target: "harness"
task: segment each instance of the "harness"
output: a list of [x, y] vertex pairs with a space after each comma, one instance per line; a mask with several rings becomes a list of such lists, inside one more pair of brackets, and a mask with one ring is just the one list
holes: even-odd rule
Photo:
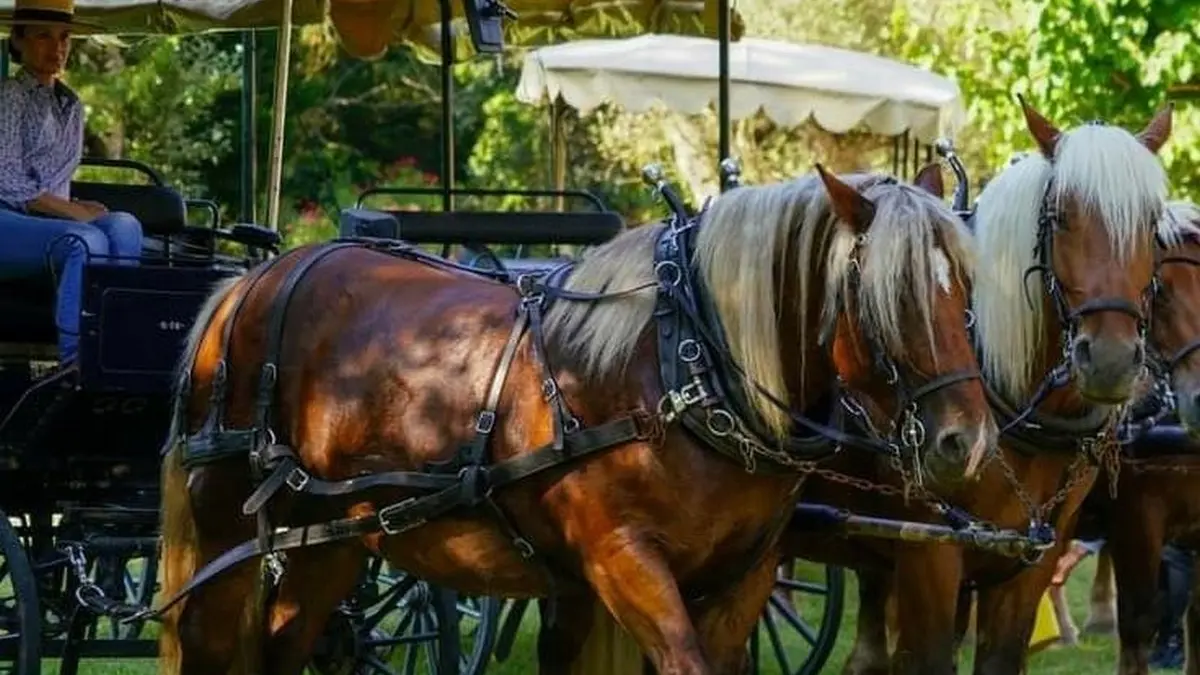
[[[561, 286], [575, 264], [569, 262], [546, 272], [514, 276], [507, 271], [467, 267], [426, 253], [406, 242], [365, 238], [339, 239], [317, 248], [295, 249], [253, 269], [224, 329], [207, 417], [195, 435], [183, 435], [185, 471], [230, 458], [249, 458], [255, 488], [242, 506], [243, 515], [256, 515], [257, 536], [229, 550], [198, 571], [186, 585], [157, 609], [143, 611], [128, 620], [143, 620], [162, 614], [195, 590], [237, 564], [262, 555], [277, 584], [283, 570], [279, 552], [376, 533], [398, 535], [460, 508], [487, 507], [524, 558], [542, 567], [553, 585], [555, 577], [493, 498], [496, 490], [631, 442], [661, 440], [666, 425], [676, 421], [699, 442], [753, 473], [801, 474], [846, 445], [900, 459], [902, 449], [915, 453], [925, 440], [919, 401], [934, 391], [980, 375], [976, 372], [948, 373], [917, 387], [908, 387], [875, 336], [868, 336], [876, 361], [899, 391], [900, 415], [885, 435], [870, 427], [859, 433], [843, 431], [837, 401], [850, 394], [835, 386], [825, 407], [831, 423], [823, 424], [793, 411], [748, 376], [732, 357], [706, 293], [691, 269], [691, 252], [702, 213], [693, 219], [678, 214], [662, 227], [655, 249], [655, 281], [622, 291], [599, 293], [572, 292]], [[515, 321], [494, 370], [484, 403], [476, 415], [472, 437], [448, 460], [430, 463], [416, 471], [388, 471], [327, 482], [304, 469], [294, 448], [277, 438], [272, 419], [286, 314], [293, 295], [308, 273], [328, 257], [352, 248], [366, 248], [409, 260], [501, 281], [516, 291]], [[542, 317], [551, 302], [601, 302], [654, 290], [662, 395], [654, 412], [638, 410], [585, 428], [564, 401], [545, 352]], [[530, 452], [499, 462], [490, 462], [487, 448], [496, 424], [499, 398], [517, 350], [526, 333], [543, 376], [542, 396], [551, 404], [553, 441]], [[231, 331], [250, 293], [272, 268], [288, 257], [298, 258], [273, 296], [267, 316], [265, 351], [256, 393], [254, 422], [249, 428], [229, 428], [224, 421]], [[272, 528], [267, 513], [267, 501], [286, 488], [293, 493], [325, 497], [348, 495], [375, 488], [404, 488], [429, 492], [392, 503], [372, 514], [280, 529]], [[784, 442], [775, 444], [747, 399], [749, 386], [786, 412], [795, 430]], [[793, 515], [790, 501], [759, 539], [749, 564], [757, 564]], [[192, 386], [187, 378], [177, 393], [176, 416], [182, 419]], [[692, 599], [702, 598], [714, 589], [693, 589]]]

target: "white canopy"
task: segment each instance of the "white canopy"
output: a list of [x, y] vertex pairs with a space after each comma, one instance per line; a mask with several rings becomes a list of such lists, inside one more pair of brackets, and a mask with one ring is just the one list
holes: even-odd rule
[[[931, 142], [940, 135], [952, 136], [966, 116], [955, 81], [910, 65], [873, 55], [826, 46], [787, 43], [745, 37], [729, 46], [730, 118], [743, 118], [761, 108], [779, 124], [796, 127], [811, 116], [824, 130], [841, 134], [862, 125], [875, 134], [894, 136], [909, 130], [919, 141]], [[516, 96], [529, 104], [558, 96], [584, 114], [604, 102], [611, 102], [633, 111], [644, 111], [657, 102], [682, 113], [700, 113], [718, 98], [719, 42], [706, 38], [672, 35], [649, 35], [620, 40], [586, 40], [540, 48], [527, 54]]]
[[[179, 34], [212, 30], [230, 30], [278, 26], [282, 10], [282, 0], [75, 0], [75, 10], [81, 17], [104, 26], [103, 34]], [[293, 0], [293, 25], [320, 23], [325, 20], [328, 0]], [[15, 4], [14, 0], [0, 0], [0, 18], [10, 19]], [[0, 34], [7, 34], [9, 28], [0, 24]]]

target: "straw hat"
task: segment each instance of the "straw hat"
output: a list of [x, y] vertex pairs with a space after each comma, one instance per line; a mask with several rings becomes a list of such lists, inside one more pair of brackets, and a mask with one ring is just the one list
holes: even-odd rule
[[16, 0], [11, 17], [0, 17], [0, 26], [26, 25], [30, 26], [41, 25], [67, 25], [76, 33], [90, 33], [104, 29], [100, 24], [80, 19], [74, 13], [74, 0]]

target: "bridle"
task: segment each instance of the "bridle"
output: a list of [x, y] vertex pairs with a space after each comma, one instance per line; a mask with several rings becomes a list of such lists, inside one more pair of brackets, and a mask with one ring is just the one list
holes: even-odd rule
[[[883, 341], [869, 325], [860, 323], [859, 327], [867, 343], [876, 371], [885, 373], [885, 384], [893, 389], [897, 403], [897, 411], [886, 431], [882, 431], [874, 424], [865, 406], [854, 394], [839, 374], [837, 379], [841, 405], [872, 438], [889, 446], [893, 466], [908, 480], [910, 475], [904, 470], [903, 461], [906, 457], [913, 459], [913, 484], [923, 486], [923, 463], [919, 454], [927, 439], [928, 414], [920, 402], [925, 398], [941, 390], [969, 380], [982, 379], [982, 374], [977, 368], [956, 370], [933, 377], [916, 386], [901, 374], [902, 370], [888, 352]], [[849, 268], [849, 297], [855, 297], [861, 281], [861, 254], [867, 235], [858, 235], [851, 250]], [[883, 182], [896, 182], [890, 177]]]

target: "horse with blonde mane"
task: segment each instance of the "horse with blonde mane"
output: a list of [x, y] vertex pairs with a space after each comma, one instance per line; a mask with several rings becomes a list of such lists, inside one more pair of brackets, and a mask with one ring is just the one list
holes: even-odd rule
[[[970, 220], [981, 255], [972, 297], [975, 336], [989, 400], [1002, 427], [1001, 452], [981, 470], [979, 483], [952, 497], [953, 503], [994, 526], [1026, 530], [1044, 551], [1040, 559], [1018, 561], [958, 545], [844, 539], [832, 533], [817, 537], [800, 519], [783, 536], [785, 554], [854, 568], [859, 576], [860, 607], [856, 642], [845, 672], [953, 674], [961, 624], [956, 619], [974, 591], [979, 596], [975, 674], [1022, 672], [1039, 601], [1084, 497], [1096, 479], [1096, 463], [1112, 455], [1112, 430], [1146, 365], [1145, 338], [1156, 257], [1156, 229], [1167, 195], [1166, 175], [1156, 155], [1169, 136], [1171, 108], [1159, 112], [1138, 136], [1113, 126], [1092, 123], [1063, 132], [1022, 100], [1027, 127], [1039, 150], [1008, 166], [981, 194]], [[800, 499], [870, 514], [914, 520], [929, 519], [928, 511], [885, 492], [848, 491], [840, 484], [815, 478], [807, 483]], [[885, 610], [890, 594], [896, 599], [895, 654], [890, 653]], [[894, 478], [867, 470], [854, 475], [884, 485]], [[840, 458], [844, 468], [855, 463], [857, 450]], [[1031, 283], [1040, 279], [1040, 302]]]
[[[559, 598], [557, 622], [583, 628], [611, 614], [660, 673], [737, 673], [748, 636], [772, 586], [777, 541], [807, 470], [840, 447], [860, 447], [902, 461], [938, 491], [955, 491], [993, 448], [996, 434], [964, 323], [973, 258], [970, 237], [945, 206], [922, 190], [876, 176], [838, 178], [818, 169], [818, 175], [726, 193], [698, 218], [633, 228], [562, 268], [512, 281], [497, 273], [461, 268], [406, 245], [345, 241], [296, 249], [216, 292], [198, 318], [180, 369], [179, 405], [163, 468], [163, 672], [210, 675], [243, 666], [277, 674], [300, 673], [336, 604], [348, 595], [371, 552], [414, 575], [468, 594]], [[851, 433], [812, 418], [832, 414], [851, 398], [869, 413], [875, 433]]]
[[[1117, 672], [1123, 675], [1147, 675], [1149, 655], [1163, 612], [1159, 583], [1164, 545], [1172, 541], [1194, 551], [1200, 546], [1200, 395], [1200, 245], [1200, 208], [1188, 201], [1170, 202], [1159, 234], [1168, 250], [1162, 261], [1162, 291], [1152, 334], [1160, 359], [1157, 386], [1148, 391], [1131, 420], [1113, 496], [1098, 483], [1084, 504], [1078, 536], [1107, 539], [1101, 555], [1111, 557], [1109, 565], [1098, 565], [1092, 591], [1092, 618], [1112, 626], [1111, 612], [1112, 582], [1116, 581], [1120, 654]], [[1187, 673], [1200, 672], [1200, 612], [1194, 599], [1186, 615]], [[1178, 427], [1171, 416], [1178, 415]]]

